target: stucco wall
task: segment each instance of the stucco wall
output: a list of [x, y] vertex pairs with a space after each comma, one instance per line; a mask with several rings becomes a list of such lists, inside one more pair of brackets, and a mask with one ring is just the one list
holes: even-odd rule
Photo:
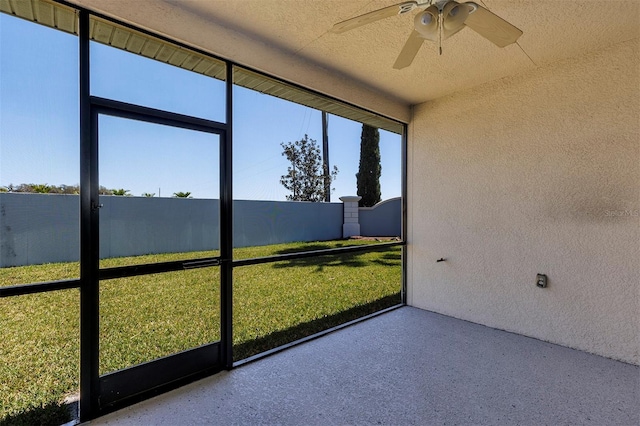
[[80, 201], [78, 195], [63, 195], [7, 193], [0, 193], [0, 267], [78, 260], [80, 256], [79, 240], [80, 236], [79, 224], [80, 218]]
[[401, 237], [402, 211], [401, 197], [397, 197], [382, 201], [371, 207], [360, 207], [359, 212], [360, 234], [363, 236], [382, 236], [389, 237], [394, 236]]
[[219, 201], [210, 199], [184, 199], [172, 198], [101, 196], [99, 201], [104, 206], [99, 210], [100, 224], [100, 258], [106, 258], [158, 253], [184, 252], [219, 249], [219, 232], [218, 221]]
[[[219, 200], [101, 196], [100, 223], [100, 256], [104, 258], [168, 252], [183, 252], [218, 249], [219, 245], [218, 212]], [[54, 262], [77, 261], [79, 257], [79, 197], [75, 195], [0, 193], [0, 267], [16, 266]], [[342, 238], [342, 203], [320, 203], [235, 200], [234, 205], [234, 247], [255, 246], [300, 241], [318, 241]]]
[[241, 247], [299, 241], [317, 241], [337, 239], [342, 238], [342, 221], [343, 207], [342, 203], [285, 202], [269, 201], [256, 201], [236, 200], [233, 205], [234, 211], [234, 247]]
[[[487, 84], [479, 88], [415, 107], [409, 138], [408, 189], [409, 228], [408, 303], [414, 306], [640, 365], [639, 347], [640, 217], [640, 43], [635, 39], [597, 53], [541, 68], [532, 73]], [[549, 288], [541, 289], [535, 285], [536, 272], [549, 275]], [[435, 263], [442, 256], [447, 262]]]
[[[100, 196], [100, 257], [105, 258], [155, 253], [182, 252], [217, 249], [219, 245], [218, 213], [219, 200]], [[0, 193], [0, 267], [56, 262], [75, 261], [79, 260], [79, 199], [78, 195]], [[282, 202], [278, 201], [235, 200], [233, 205], [234, 221], [234, 247], [255, 246], [300, 241], [322, 241], [342, 238], [343, 203]], [[380, 203], [372, 208], [361, 208], [362, 236], [399, 236], [401, 225], [401, 198], [394, 198]]]

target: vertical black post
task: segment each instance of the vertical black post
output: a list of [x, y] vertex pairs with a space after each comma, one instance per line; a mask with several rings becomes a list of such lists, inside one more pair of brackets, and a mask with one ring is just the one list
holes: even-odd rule
[[331, 189], [331, 185], [329, 180], [330, 176], [329, 155], [328, 130], [328, 119], [326, 111], [322, 111], [322, 126], [323, 148], [323, 165], [324, 177], [325, 199], [326, 203], [331, 201], [330, 195]]
[[90, 76], [89, 13], [82, 9], [79, 13], [79, 76], [80, 86], [79, 90], [80, 122], [80, 274], [81, 281], [80, 290], [80, 420], [84, 422], [97, 416], [98, 406], [98, 337], [99, 333], [98, 290], [98, 218], [94, 208], [97, 204], [97, 119], [92, 116], [90, 102]]
[[401, 231], [401, 240], [406, 243], [402, 246], [402, 278], [401, 303], [406, 304], [407, 302], [407, 246], [406, 242], [407, 236], [407, 155], [408, 149], [407, 124], [402, 124], [401, 149]]
[[233, 297], [232, 255], [233, 249], [233, 221], [232, 164], [233, 85], [233, 65], [227, 61], [226, 66], [226, 131], [220, 143], [220, 243], [221, 269], [220, 273], [221, 317], [221, 360], [225, 369], [231, 369], [233, 364], [233, 338], [232, 319]]

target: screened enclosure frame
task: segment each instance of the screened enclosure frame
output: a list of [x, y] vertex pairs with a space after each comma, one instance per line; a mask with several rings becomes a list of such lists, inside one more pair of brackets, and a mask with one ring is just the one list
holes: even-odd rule
[[[0, 298], [76, 288], [80, 291], [80, 421], [86, 421], [189, 382], [244, 363], [233, 361], [233, 270], [238, 267], [321, 256], [376, 251], [398, 246], [402, 247], [401, 263], [402, 277], [400, 285], [401, 301], [396, 307], [406, 303], [406, 171], [407, 139], [406, 124], [379, 115], [339, 100], [214, 56], [207, 53], [62, 1], [54, 1], [58, 5], [75, 10], [77, 17], [77, 31], [79, 47], [80, 163], [80, 278], [0, 287]], [[246, 82], [245, 87], [275, 96], [296, 98], [300, 104], [320, 108], [324, 111], [345, 115], [360, 114], [360, 118], [379, 125], [384, 123], [401, 134], [401, 241], [309, 251], [240, 260], [233, 260], [233, 144], [232, 140], [234, 72], [239, 72]], [[219, 200], [220, 256], [100, 269], [99, 238], [98, 150], [98, 115], [107, 115], [219, 135]], [[102, 376], [99, 372], [99, 282], [110, 279], [210, 267], [220, 268], [220, 341]], [[91, 22], [93, 18], [151, 37], [224, 64], [224, 72], [216, 70], [218, 77], [225, 76], [225, 123], [132, 104], [90, 95], [90, 58]], [[324, 331], [253, 357], [252, 360], [326, 333]], [[172, 373], [159, 378], [153, 377], [159, 366]], [[186, 364], [198, 367], [188, 370], [182, 368]]]
[[[81, 222], [81, 409], [93, 413], [108, 412], [187, 382], [218, 372], [223, 368], [225, 348], [223, 342], [230, 342], [221, 326], [221, 340], [103, 375], [99, 374], [100, 347], [99, 330], [100, 317], [99, 295], [100, 281], [112, 279], [220, 266], [224, 263], [228, 265], [229, 253], [221, 249], [221, 256], [107, 268], [99, 268], [99, 211], [102, 206], [99, 201], [98, 180], [99, 116], [111, 116], [212, 134], [220, 136], [220, 158], [226, 155], [226, 148], [229, 144], [226, 124], [93, 96], [89, 96], [90, 140], [81, 140], [81, 150], [85, 155], [81, 155], [81, 193], [89, 194], [89, 197], [81, 197], [81, 212], [90, 212], [90, 219]], [[221, 186], [219, 193], [229, 178], [221, 170]], [[220, 225], [222, 240], [230, 227]], [[221, 196], [221, 209], [226, 200]], [[81, 34], [85, 25], [80, 21]], [[221, 302], [221, 310], [223, 314], [225, 304]], [[83, 268], [83, 264], [94, 267]], [[221, 296], [227, 294], [221, 290]], [[87, 407], [83, 402], [92, 405]]]

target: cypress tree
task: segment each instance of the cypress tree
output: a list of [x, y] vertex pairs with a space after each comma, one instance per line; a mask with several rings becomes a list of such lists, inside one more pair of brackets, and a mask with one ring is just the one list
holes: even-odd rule
[[381, 201], [380, 179], [381, 173], [379, 142], [379, 129], [363, 124], [361, 138], [359, 171], [356, 175], [357, 181], [357, 195], [363, 197], [358, 204], [362, 207], [370, 207]]

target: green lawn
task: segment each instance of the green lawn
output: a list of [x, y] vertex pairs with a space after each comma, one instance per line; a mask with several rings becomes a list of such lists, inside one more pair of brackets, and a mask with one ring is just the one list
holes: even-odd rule
[[[239, 360], [400, 302], [401, 270], [400, 247], [393, 247], [381, 251], [317, 257], [234, 268], [234, 359]], [[219, 339], [219, 269], [214, 267], [102, 281], [100, 289], [100, 373], [113, 371]], [[0, 360], [0, 424], [40, 424], [62, 423], [69, 418], [61, 401], [67, 396], [77, 392], [79, 379], [79, 291], [75, 289], [0, 299]], [[0, 269], [0, 286], [73, 277], [78, 269], [77, 262]], [[234, 258], [251, 258], [276, 254], [370, 243], [370, 241], [335, 241], [316, 243], [297, 243], [235, 249]], [[102, 266], [107, 267], [199, 257], [216, 256], [216, 251], [183, 254], [167, 254], [103, 260]]]

